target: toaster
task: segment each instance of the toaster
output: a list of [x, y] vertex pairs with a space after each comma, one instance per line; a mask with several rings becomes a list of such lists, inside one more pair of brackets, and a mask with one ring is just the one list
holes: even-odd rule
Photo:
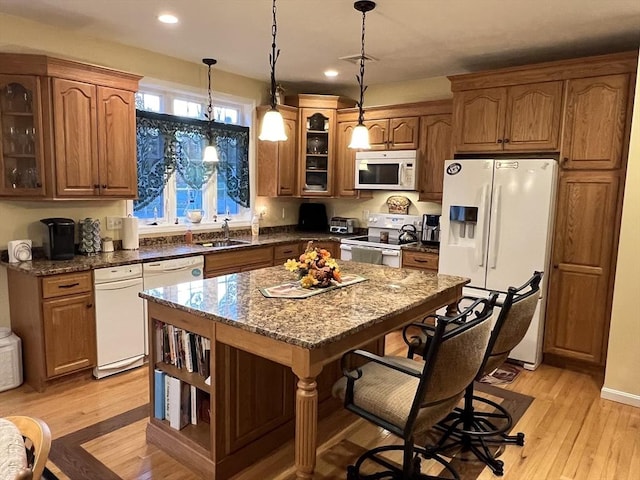
[[8, 258], [10, 263], [17, 263], [23, 261], [30, 261], [32, 258], [32, 240], [28, 239], [23, 240], [13, 240], [8, 242]]

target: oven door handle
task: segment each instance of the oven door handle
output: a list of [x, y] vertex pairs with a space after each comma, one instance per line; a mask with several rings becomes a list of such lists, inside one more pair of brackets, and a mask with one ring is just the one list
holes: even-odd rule
[[382, 249], [382, 255], [389, 256], [393, 256], [397, 257], [400, 256], [400, 251], [398, 250], [396, 250]]
[[352, 246], [350, 245], [341, 244], [340, 247], [340, 249], [346, 251], [350, 251], [352, 250]]

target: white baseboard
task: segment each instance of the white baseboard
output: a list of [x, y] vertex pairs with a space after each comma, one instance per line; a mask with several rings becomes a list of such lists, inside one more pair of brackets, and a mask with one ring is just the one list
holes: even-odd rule
[[604, 387], [601, 390], [601, 398], [629, 405], [640, 408], [640, 395], [637, 395], [608, 388]]

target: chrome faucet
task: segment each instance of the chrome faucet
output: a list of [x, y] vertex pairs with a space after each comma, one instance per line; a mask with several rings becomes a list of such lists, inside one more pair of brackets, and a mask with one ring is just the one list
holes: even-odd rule
[[227, 217], [226, 216], [223, 220], [222, 228], [224, 236], [224, 240], [226, 241], [229, 240], [229, 225], [228, 223], [230, 219]]

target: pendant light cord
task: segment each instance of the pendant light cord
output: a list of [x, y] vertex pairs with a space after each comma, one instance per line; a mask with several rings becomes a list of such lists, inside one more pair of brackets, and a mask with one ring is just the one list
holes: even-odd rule
[[363, 104], [364, 98], [364, 93], [367, 87], [364, 85], [365, 63], [365, 25], [366, 11], [362, 11], [362, 27], [361, 46], [360, 69], [360, 73], [356, 76], [360, 87], [360, 101], [358, 102], [359, 110], [358, 124], [360, 125], [363, 124], [364, 118]]
[[213, 118], [213, 105], [212, 100], [211, 79], [211, 65], [208, 65], [208, 101], [209, 101], [207, 109], [207, 118], [209, 122], [211, 122]]
[[276, 62], [278, 58], [280, 53], [279, 49], [276, 50], [276, 35], [277, 31], [276, 10], [276, 0], [273, 0], [273, 4], [272, 11], [273, 15], [272, 36], [272, 51], [269, 56], [271, 72], [271, 94], [270, 103], [272, 109], [276, 109], [276, 87], [275, 70]]

